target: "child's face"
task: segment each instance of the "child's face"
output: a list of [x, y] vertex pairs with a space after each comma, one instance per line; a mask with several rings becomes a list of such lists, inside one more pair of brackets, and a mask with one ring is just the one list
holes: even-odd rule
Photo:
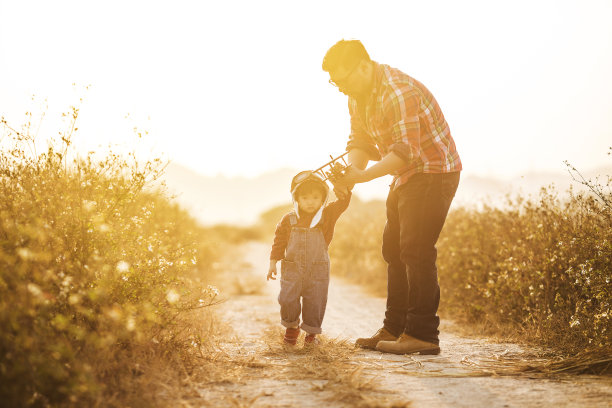
[[305, 189], [305, 191], [301, 191], [297, 196], [297, 200], [300, 211], [304, 212], [309, 214], [314, 213], [322, 206], [323, 202], [323, 196], [322, 192], [317, 189]]

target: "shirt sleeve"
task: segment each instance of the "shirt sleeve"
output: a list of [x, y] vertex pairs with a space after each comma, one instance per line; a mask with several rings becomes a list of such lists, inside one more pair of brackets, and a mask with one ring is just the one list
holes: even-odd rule
[[413, 89], [407, 86], [396, 86], [391, 88], [391, 92], [388, 92], [383, 101], [383, 114], [390, 126], [390, 130], [393, 142], [389, 149], [405, 161], [407, 164], [417, 159], [420, 155], [420, 139], [419, 108], [419, 96]]
[[368, 155], [368, 159], [376, 161], [380, 160], [381, 156], [375, 143], [363, 128], [361, 124], [361, 120], [356, 106], [356, 101], [349, 99], [349, 108], [351, 131], [346, 148], [347, 152], [353, 149], [358, 149], [363, 151]]
[[277, 225], [276, 229], [273, 243], [270, 255], [270, 260], [280, 260], [285, 258], [285, 252], [288, 242], [290, 234], [291, 227], [290, 222], [290, 215], [288, 214], [283, 217], [283, 218]]
[[348, 208], [352, 195], [353, 194], [349, 192], [347, 196], [342, 199], [339, 199], [327, 205], [324, 209], [325, 217], [331, 221], [329, 222], [335, 223], [342, 213]]

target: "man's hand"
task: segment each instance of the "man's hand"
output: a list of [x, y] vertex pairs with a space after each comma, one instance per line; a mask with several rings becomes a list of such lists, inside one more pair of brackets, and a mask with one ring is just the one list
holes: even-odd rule
[[273, 279], [271, 280], [276, 280], [277, 270], [277, 265], [276, 267], [277, 261], [275, 260], [270, 260], [269, 271], [268, 269], [267, 280]]
[[354, 186], [354, 184], [366, 182], [370, 180], [366, 171], [367, 170], [361, 170], [353, 166], [349, 166], [346, 171], [346, 174], [338, 181], [347, 186]]

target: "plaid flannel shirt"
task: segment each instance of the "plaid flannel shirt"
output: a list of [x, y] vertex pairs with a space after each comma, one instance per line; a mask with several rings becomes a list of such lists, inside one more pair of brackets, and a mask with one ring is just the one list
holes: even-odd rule
[[427, 173], [443, 173], [456, 172], [462, 170], [462, 164], [448, 125], [437, 102], [432, 94], [422, 83], [398, 70], [383, 64], [374, 63], [375, 69], [374, 87], [369, 99], [364, 106], [358, 106], [357, 99], [349, 98], [349, 111], [351, 118], [351, 132], [346, 150], [357, 148], [366, 152], [371, 160], [379, 160], [390, 152], [394, 153], [405, 161], [405, 166], [394, 173], [393, 190], [403, 184], [413, 175], [420, 172]]

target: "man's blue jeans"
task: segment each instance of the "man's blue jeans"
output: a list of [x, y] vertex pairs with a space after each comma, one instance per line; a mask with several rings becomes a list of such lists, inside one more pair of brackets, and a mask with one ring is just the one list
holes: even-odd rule
[[388, 265], [388, 287], [387, 304], [384, 323], [385, 328], [397, 337], [403, 332], [419, 339], [439, 344], [438, 334], [439, 318], [437, 314], [440, 296], [436, 263], [437, 253], [436, 244], [458, 185], [460, 176], [459, 172], [435, 174], [419, 173], [414, 175], [404, 184], [389, 193], [386, 204], [387, 208], [387, 221], [384, 229], [382, 250], [384, 258]]

